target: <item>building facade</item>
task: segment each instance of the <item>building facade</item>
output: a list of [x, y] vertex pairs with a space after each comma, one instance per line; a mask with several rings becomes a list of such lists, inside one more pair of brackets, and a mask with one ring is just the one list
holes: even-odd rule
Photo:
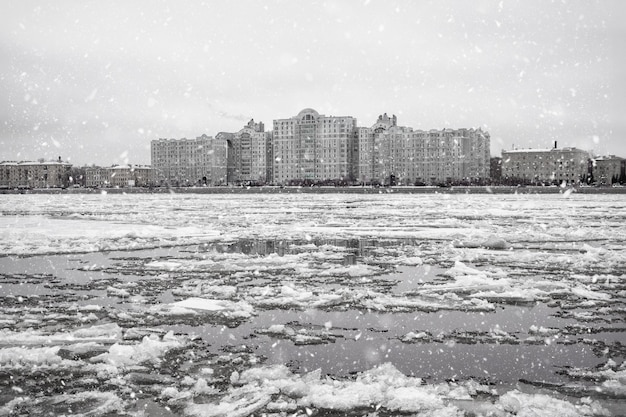
[[338, 117], [321, 115], [315, 110], [308, 108], [303, 110], [296, 116], [286, 119], [277, 119], [273, 121], [272, 149], [273, 165], [273, 183], [286, 185], [294, 182], [303, 183], [316, 183], [328, 181], [341, 182], [348, 182], [352, 180], [353, 172], [352, 165], [354, 145], [356, 137], [356, 119], [350, 116]]
[[260, 184], [264, 184], [272, 182], [272, 154], [271, 150], [272, 138], [271, 132], [265, 132], [264, 125], [262, 122], [256, 123], [252, 120], [238, 132], [234, 133], [222, 133], [220, 137], [222, 137], [228, 142], [228, 178], [227, 182], [230, 184], [243, 184], [247, 183]]
[[103, 187], [107, 187], [110, 185], [109, 170], [106, 168], [94, 166], [85, 169], [85, 186], [90, 188]]
[[399, 185], [454, 183], [478, 183], [489, 178], [490, 166], [490, 134], [480, 129], [448, 129], [424, 131], [398, 125], [396, 116], [381, 115], [372, 127], [357, 127], [357, 119], [351, 116], [325, 116], [307, 107], [294, 117], [274, 120], [272, 132], [265, 132], [263, 123], [256, 123], [252, 120], [236, 133], [219, 132], [214, 139], [205, 135], [194, 139], [160, 139], [151, 142], [151, 154], [155, 185], [187, 186], [191, 185], [262, 184], [288, 185], [297, 184], [364, 184]]
[[605, 185], [609, 185], [617, 183], [622, 183], [626, 182], [626, 159], [612, 155], [602, 156], [594, 158], [593, 163], [593, 173], [594, 181], [598, 184]]
[[490, 134], [479, 129], [451, 129], [423, 131], [407, 127], [398, 126], [396, 116], [389, 117], [385, 114], [380, 116], [371, 128], [358, 128], [355, 164], [356, 168], [355, 176], [358, 182], [365, 184], [403, 185], [466, 182], [479, 182], [489, 178], [490, 164]]
[[127, 187], [146, 187], [153, 184], [152, 175], [152, 170], [150, 166], [138, 165], [115, 165], [110, 167], [89, 167], [85, 169], [85, 175], [86, 179], [85, 183], [87, 187], [95, 188], [116, 187], [122, 188]]
[[535, 184], [576, 184], [584, 180], [589, 172], [589, 162], [591, 157], [588, 152], [573, 147], [557, 148], [555, 142], [555, 147], [551, 149], [517, 149], [508, 151], [502, 150], [502, 177], [504, 181]]
[[63, 162], [60, 157], [58, 161], [37, 161], [39, 162], [27, 161], [16, 162], [6, 161], [0, 163], [0, 188], [64, 188], [68, 186], [70, 182], [70, 171], [72, 167], [71, 163]]
[[193, 139], [160, 139], [151, 141], [151, 161], [153, 172], [153, 177], [156, 185], [188, 186], [203, 185], [224, 185], [227, 180], [227, 142], [204, 135]]
[[386, 114], [379, 116], [376, 123], [371, 128], [361, 127], [357, 129], [357, 138], [355, 147], [353, 176], [358, 182], [366, 184], [375, 183], [379, 184], [384, 183], [386, 178], [391, 180], [391, 174], [397, 170], [394, 167], [396, 161], [394, 157], [398, 143], [389, 140], [390, 135], [396, 135], [406, 129], [397, 126], [397, 119], [395, 115], [390, 118]]

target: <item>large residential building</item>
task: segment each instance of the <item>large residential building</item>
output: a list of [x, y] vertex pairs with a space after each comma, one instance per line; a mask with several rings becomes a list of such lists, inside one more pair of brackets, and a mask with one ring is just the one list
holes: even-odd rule
[[385, 181], [385, 178], [390, 179], [395, 165], [396, 142], [389, 141], [389, 135], [393, 130], [394, 134], [405, 130], [405, 128], [397, 126], [397, 119], [395, 115], [390, 118], [385, 114], [379, 117], [377, 121], [371, 128], [361, 127], [357, 128], [357, 139], [355, 147], [355, 162], [353, 171], [353, 175], [356, 180], [362, 183], [381, 183]]
[[272, 137], [271, 132], [265, 132], [264, 125], [262, 122], [256, 123], [252, 120], [238, 132], [234, 133], [228, 133], [222, 132], [216, 136], [228, 142], [228, 183], [233, 184], [252, 183], [264, 184], [272, 182], [272, 158], [271, 141]]
[[70, 180], [70, 171], [72, 167], [71, 163], [63, 162], [59, 156], [59, 161], [40, 161], [34, 162], [30, 161], [14, 162], [8, 161], [0, 162], [0, 188], [59, 188], [68, 187]]
[[86, 179], [85, 184], [88, 187], [143, 187], [152, 185], [152, 170], [150, 166], [136, 165], [116, 165], [109, 167], [89, 167], [85, 169], [85, 175]]
[[396, 184], [474, 182], [489, 178], [489, 134], [479, 129], [451, 129], [424, 131], [398, 125], [396, 116], [381, 115], [373, 126], [368, 128], [357, 127], [357, 119], [351, 116], [325, 116], [308, 107], [292, 118], [273, 120], [273, 132], [265, 132], [263, 124], [251, 121], [237, 133], [219, 132], [214, 139], [205, 136], [192, 140], [172, 140], [162, 139], [152, 142], [152, 164], [157, 184], [169, 183], [173, 185], [267, 183], [279, 184], [328, 183]]
[[352, 177], [352, 162], [357, 120], [349, 116], [337, 117], [321, 115], [315, 110], [308, 108], [303, 110], [296, 116], [286, 119], [277, 119], [273, 121], [272, 153], [273, 159], [273, 182], [277, 184], [286, 184], [297, 182], [350, 181]]
[[385, 114], [380, 116], [371, 128], [358, 128], [355, 165], [356, 169], [355, 176], [360, 183], [375, 183], [389, 185], [411, 185], [416, 183], [433, 184], [465, 181], [472, 182], [489, 179], [490, 161], [490, 135], [480, 129], [449, 129], [424, 131], [411, 128], [398, 126], [396, 116], [389, 117]]
[[626, 181], [626, 159], [612, 155], [602, 156], [594, 158], [593, 163], [593, 176], [596, 183], [604, 185], [608, 185], [616, 183], [622, 183]]
[[474, 182], [489, 178], [490, 160], [490, 135], [480, 129], [451, 129], [424, 131], [398, 126], [396, 116], [381, 115], [372, 127], [358, 127], [356, 118], [349, 116], [325, 116], [307, 107], [294, 117], [274, 120], [272, 132], [265, 132], [263, 123], [255, 123], [253, 119], [237, 133], [219, 132], [214, 139], [205, 135], [195, 139], [161, 139], [152, 141], [151, 158], [155, 184], [179, 186], [203, 184], [214, 185], [253, 183], [283, 185], [309, 183], [347, 184], [351, 183], [396, 185], [448, 183], [465, 181]]
[[204, 184], [215, 185], [252, 183], [285, 185], [294, 184], [370, 184], [399, 185], [453, 183], [478, 183], [489, 178], [490, 162], [490, 134], [480, 129], [448, 129], [424, 131], [398, 125], [396, 116], [381, 115], [372, 127], [357, 127], [357, 119], [351, 116], [325, 116], [308, 107], [294, 117], [274, 120], [272, 132], [265, 132], [263, 123], [255, 123], [253, 119], [237, 133], [219, 132], [214, 139], [205, 135], [195, 139], [161, 139], [152, 141], [152, 162], [155, 184], [179, 186]]
[[510, 181], [524, 183], [577, 183], [583, 180], [589, 173], [590, 154], [586, 151], [571, 147], [558, 148], [556, 142], [553, 149], [517, 149], [508, 151], [502, 150], [502, 179]]
[[156, 185], [188, 186], [199, 185], [221, 185], [227, 182], [227, 142], [204, 135], [193, 139], [160, 139], [151, 141], [151, 163], [153, 171], [153, 177]]

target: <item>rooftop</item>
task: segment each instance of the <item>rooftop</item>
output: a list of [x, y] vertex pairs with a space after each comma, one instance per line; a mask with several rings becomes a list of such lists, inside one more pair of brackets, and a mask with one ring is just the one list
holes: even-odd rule
[[58, 161], [1, 161], [0, 165], [9, 166], [25, 165], [32, 166], [37, 165], [35, 166], [52, 165], [67, 166], [71, 166], [72, 164], [68, 162]]
[[625, 159], [614, 155], [605, 155], [603, 156], [598, 156], [593, 159], [596, 161], [613, 161], [617, 160], [620, 161]]
[[514, 153], [538, 153], [561, 152], [588, 152], [581, 149], [578, 149], [574, 147], [565, 147], [563, 148], [547, 148], [543, 149], [537, 148], [522, 149], [506, 150], [502, 150], [503, 155], [505, 153], [509, 154]]

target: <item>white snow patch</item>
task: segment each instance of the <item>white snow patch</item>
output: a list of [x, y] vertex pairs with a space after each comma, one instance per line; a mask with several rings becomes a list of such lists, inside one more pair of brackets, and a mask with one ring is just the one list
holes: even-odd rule
[[0, 330], [0, 346], [7, 345], [49, 345], [92, 342], [105, 343], [113, 343], [122, 339], [122, 329], [115, 323], [109, 324], [97, 325], [89, 327], [80, 328], [70, 332], [63, 332], [50, 334], [39, 330], [33, 330], [31, 329], [17, 332], [5, 329]]
[[235, 302], [228, 300], [208, 299], [204, 298], [192, 297], [169, 305], [175, 309], [171, 310], [173, 314], [182, 314], [187, 310], [194, 310], [217, 313], [220, 313], [226, 316], [236, 318], [246, 318], [250, 317], [255, 313], [254, 308], [245, 301]]
[[549, 416], [572, 417], [602, 415], [610, 415], [607, 411], [595, 403], [587, 404], [583, 402], [575, 404], [543, 394], [529, 394], [523, 393], [517, 390], [513, 390], [506, 393], [500, 397], [497, 403], [504, 411], [518, 417], [528, 417], [540, 415]]
[[170, 349], [183, 347], [187, 343], [185, 339], [174, 335], [173, 332], [168, 332], [161, 338], [156, 335], [145, 336], [140, 344], [128, 344], [116, 343], [109, 348], [108, 352], [91, 358], [91, 362], [95, 363], [101, 362], [118, 367], [126, 367], [146, 362], [156, 363], [160, 362], [160, 357]]

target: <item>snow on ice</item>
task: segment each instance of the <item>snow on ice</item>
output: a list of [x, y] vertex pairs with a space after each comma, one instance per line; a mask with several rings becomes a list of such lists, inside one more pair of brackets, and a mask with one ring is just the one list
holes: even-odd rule
[[621, 195], [431, 195], [346, 195], [336, 194], [278, 195], [123, 195], [110, 193], [106, 195], [6, 195], [0, 203], [0, 415], [52, 414], [107, 415], [168, 415], [210, 416], [363, 415], [501, 416], [546, 415], [595, 416], [620, 414], [625, 400], [626, 227], [620, 209], [625, 203]]

